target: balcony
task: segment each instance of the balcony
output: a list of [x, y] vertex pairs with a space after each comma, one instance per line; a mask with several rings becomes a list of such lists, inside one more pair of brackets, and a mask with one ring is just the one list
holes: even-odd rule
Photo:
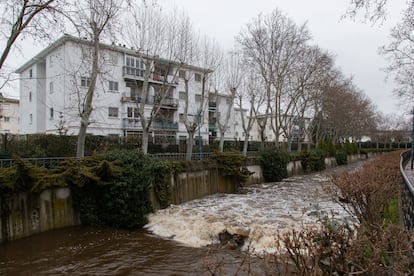
[[[170, 108], [177, 109], [179, 101], [180, 100], [168, 97], [166, 99], [165, 97], [161, 103], [161, 107], [165, 107]], [[157, 96], [153, 97], [150, 97], [147, 101], [148, 104], [158, 104], [160, 103], [161, 97]]]
[[123, 129], [142, 129], [142, 127], [140, 119], [136, 118], [123, 118]]
[[209, 131], [213, 131], [217, 129], [217, 128], [216, 124], [209, 124]]
[[153, 126], [154, 129], [171, 130], [178, 130], [178, 124], [177, 122], [161, 121], [154, 121]]
[[[145, 70], [143, 69], [137, 68], [135, 67], [123, 66], [123, 77], [127, 79], [130, 79], [144, 81], [144, 76]], [[166, 84], [167, 85], [177, 86], [178, 85], [178, 81], [174, 80], [174, 76], [170, 75], [165, 76], [157, 73], [153, 73], [151, 79], [150, 77], [149, 82], [156, 84], [162, 85]]]
[[209, 112], [215, 112], [217, 107], [217, 106], [216, 102], [209, 102], [209, 107], [208, 105]]
[[145, 70], [144, 69], [134, 68], [136, 67], [123, 66], [123, 76], [127, 78], [135, 79], [140, 80], [144, 80], [144, 74]]

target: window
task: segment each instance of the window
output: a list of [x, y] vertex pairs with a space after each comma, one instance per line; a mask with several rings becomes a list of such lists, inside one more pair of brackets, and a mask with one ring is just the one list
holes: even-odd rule
[[33, 74], [32, 69], [30, 69], [29, 72], [29, 78], [32, 78]]
[[226, 100], [226, 104], [230, 105], [231, 103], [232, 105], [232, 99], [227, 98]]
[[129, 56], [126, 56], [125, 61], [125, 73], [132, 75], [143, 77], [144, 76], [145, 66], [144, 62], [142, 59]]
[[179, 121], [180, 123], [184, 123], [184, 115], [185, 114], [181, 113], [179, 115]]
[[29, 124], [31, 125], [33, 122], [33, 115], [31, 114], [29, 114]]
[[118, 108], [116, 107], [109, 107], [108, 110], [108, 116], [114, 118], [118, 117]]
[[130, 118], [139, 118], [138, 109], [136, 108], [128, 107], [127, 110], [127, 117]]
[[185, 100], [186, 96], [186, 93], [184, 91], [180, 91], [179, 94], [179, 99], [181, 100]]
[[29, 102], [32, 102], [32, 93], [30, 90], [29, 95]]
[[53, 67], [53, 56], [51, 56], [53, 55], [49, 56], [49, 67]]
[[118, 82], [114, 81], [109, 81], [109, 90], [112, 91], [118, 91]]
[[53, 85], [53, 81], [51, 81], [49, 85], [49, 91], [51, 95], [54, 91]]
[[50, 109], [50, 119], [53, 119], [54, 117], [54, 111], [53, 107], [51, 108]]
[[201, 82], [201, 74], [197, 73], [195, 73], [194, 77], [196, 82]]
[[89, 77], [81, 77], [81, 86], [84, 87], [89, 87], [91, 83], [91, 78]]
[[195, 101], [197, 102], [201, 102], [201, 98], [202, 99], [200, 94], [195, 94]]
[[179, 78], [185, 79], [184, 78], [186, 77], [186, 71], [184, 70], [179, 70]]
[[4, 120], [4, 122], [10, 122], [10, 117], [6, 117], [5, 115]]

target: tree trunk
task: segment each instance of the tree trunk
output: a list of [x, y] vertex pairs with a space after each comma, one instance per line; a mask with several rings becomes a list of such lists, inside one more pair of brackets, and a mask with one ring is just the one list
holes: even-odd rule
[[243, 155], [246, 156], [247, 154], [247, 148], [249, 144], [249, 140], [248, 138], [244, 138], [243, 145]]
[[81, 116], [81, 121], [78, 136], [77, 145], [77, 149], [76, 158], [84, 158], [85, 146], [86, 133], [89, 123], [89, 119], [92, 112], [92, 103], [98, 74], [99, 68], [98, 62], [99, 56], [99, 36], [95, 31], [94, 36], [93, 46], [94, 48], [92, 66], [91, 76], [91, 80], [90, 84], [88, 88], [86, 99]]
[[220, 136], [219, 147], [219, 151], [222, 152], [223, 152], [224, 144], [224, 132], [221, 132]]
[[193, 149], [194, 139], [194, 132], [189, 132], [189, 136], [188, 141], [186, 147], [186, 160], [191, 160], [192, 158]]
[[145, 129], [147, 128], [143, 128], [142, 135], [142, 140], [141, 149], [144, 155], [147, 155], [148, 151], [148, 141], [149, 135], [147, 130]]

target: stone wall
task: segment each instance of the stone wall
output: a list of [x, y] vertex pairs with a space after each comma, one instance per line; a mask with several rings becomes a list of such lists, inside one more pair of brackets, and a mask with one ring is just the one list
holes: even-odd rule
[[[56, 188], [46, 190], [39, 194], [23, 192], [15, 194], [13, 197], [0, 199], [1, 212], [0, 229], [0, 242], [19, 238], [53, 229], [70, 226], [78, 225], [80, 222], [73, 209], [71, 192], [69, 188]], [[247, 186], [262, 183], [263, 179], [261, 168], [259, 165], [250, 165], [246, 168], [253, 173], [244, 183], [238, 183], [232, 178], [221, 174], [220, 170], [216, 168], [211, 168], [204, 169], [201, 167], [195, 170], [180, 173], [171, 177], [171, 204], [180, 204], [191, 200], [218, 193], [234, 193], [238, 191], [239, 186]], [[287, 166], [289, 176], [303, 174], [302, 166], [300, 161], [290, 161]], [[348, 162], [354, 162], [358, 160], [365, 159], [365, 155], [348, 156]], [[153, 192], [151, 195], [151, 200], [155, 209], [161, 208]], [[335, 158], [326, 158], [325, 162], [328, 167], [336, 165]]]
[[64, 227], [71, 226], [79, 224], [79, 220], [73, 210], [71, 192], [69, 188], [57, 188], [46, 190], [39, 194], [23, 192], [15, 194], [13, 197], [0, 199], [1, 213], [0, 227], [1, 231], [0, 236], [0, 242], [4, 241], [17, 239], [37, 233], [59, 228]]

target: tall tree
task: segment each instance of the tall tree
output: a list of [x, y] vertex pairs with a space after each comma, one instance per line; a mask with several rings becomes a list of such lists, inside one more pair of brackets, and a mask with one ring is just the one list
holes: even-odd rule
[[[188, 15], [183, 12], [174, 11], [166, 16], [157, 5], [146, 5], [144, 4], [135, 6], [131, 11], [131, 16], [127, 24], [128, 37], [130, 44], [134, 46], [141, 58], [143, 63], [143, 80], [136, 80], [136, 88], [140, 87], [138, 91], [137, 111], [141, 122], [142, 130], [142, 140], [141, 149], [145, 155], [148, 150], [149, 135], [154, 121], [161, 116], [161, 108], [166, 101], [172, 99], [173, 87], [177, 80], [180, 69], [186, 64], [194, 46], [192, 28]], [[149, 83], [155, 76], [162, 84], [155, 87]], [[148, 103], [152, 104], [148, 109]]]
[[397, 85], [394, 91], [395, 95], [400, 99], [402, 103], [411, 105], [414, 103], [413, 99], [414, 95], [414, 1], [412, 1], [405, 12], [401, 23], [400, 23], [391, 30], [391, 40], [388, 45], [381, 48], [380, 52], [386, 57], [389, 62], [389, 64], [386, 69], [388, 73], [394, 77], [395, 82]]
[[[221, 50], [215, 42], [206, 37], [200, 40], [198, 39], [194, 40], [200, 42], [194, 43], [192, 48], [188, 52], [188, 60], [194, 64], [198, 65], [198, 72], [194, 71], [187, 71], [185, 78], [185, 98], [183, 120], [187, 131], [188, 137], [186, 148], [186, 159], [191, 160], [194, 142], [194, 136], [197, 130], [201, 133], [201, 128], [204, 124], [205, 120], [205, 111], [208, 105], [210, 81], [210, 74], [216, 69], [220, 62], [221, 58]], [[196, 94], [198, 98], [193, 102], [189, 99], [190, 91], [189, 80], [197, 77], [201, 83], [201, 91], [192, 91], [197, 92], [201, 94], [195, 93], [190, 94]]]
[[230, 118], [231, 114], [234, 110], [234, 102], [236, 95], [238, 89], [241, 84], [242, 78], [242, 62], [239, 53], [233, 51], [228, 53], [224, 61], [224, 68], [223, 72], [225, 85], [226, 106], [219, 114], [217, 117], [217, 123], [220, 134], [219, 151], [223, 152], [225, 134], [229, 127]]
[[80, 125], [77, 142], [77, 157], [83, 157], [85, 150], [85, 143], [86, 133], [89, 123], [90, 116], [93, 110], [93, 101], [97, 79], [101, 69], [99, 61], [101, 53], [100, 44], [105, 35], [110, 35], [115, 20], [121, 11], [123, 2], [122, 0], [85, 0], [87, 1], [75, 2], [72, 9], [67, 12], [67, 17], [72, 23], [78, 33], [81, 37], [86, 37], [89, 41], [90, 52], [88, 65], [90, 66], [89, 72], [90, 76], [88, 80], [88, 89], [84, 99], [82, 99], [82, 103], [79, 114], [80, 118]]
[[[239, 113], [243, 130], [244, 137], [243, 146], [243, 155], [247, 154], [250, 133], [252, 129], [260, 110], [265, 102], [265, 96], [261, 80], [253, 71], [248, 74], [244, 74], [243, 76], [241, 88], [237, 90], [236, 97], [236, 105], [240, 109], [240, 113]], [[236, 116], [235, 118], [236, 122], [238, 119]], [[247, 109], [244, 109], [246, 104]]]
[[[63, 27], [60, 23], [59, 17], [61, 16], [62, 8], [65, 6], [66, 0], [2, 0], [0, 3], [1, 16], [0, 14], [0, 34], [2, 43], [0, 43], [2, 48], [0, 54], [0, 77], [7, 79], [4, 67], [5, 62], [12, 49], [18, 45], [19, 38], [23, 39], [28, 37], [38, 41], [46, 40], [50, 40], [50, 36], [54, 30], [61, 29], [58, 27]], [[50, 26], [54, 26], [51, 31]]]
[[306, 25], [297, 26], [293, 21], [276, 9], [267, 16], [259, 16], [240, 33], [237, 39], [243, 50], [246, 59], [258, 72], [262, 79], [265, 89], [267, 105], [264, 114], [263, 119], [257, 121], [261, 132], [262, 145], [266, 138], [264, 134], [269, 121], [275, 135], [275, 142], [278, 147], [282, 126], [279, 118], [283, 112], [292, 107], [291, 101], [291, 95], [289, 95], [289, 78], [301, 52], [310, 38]]

